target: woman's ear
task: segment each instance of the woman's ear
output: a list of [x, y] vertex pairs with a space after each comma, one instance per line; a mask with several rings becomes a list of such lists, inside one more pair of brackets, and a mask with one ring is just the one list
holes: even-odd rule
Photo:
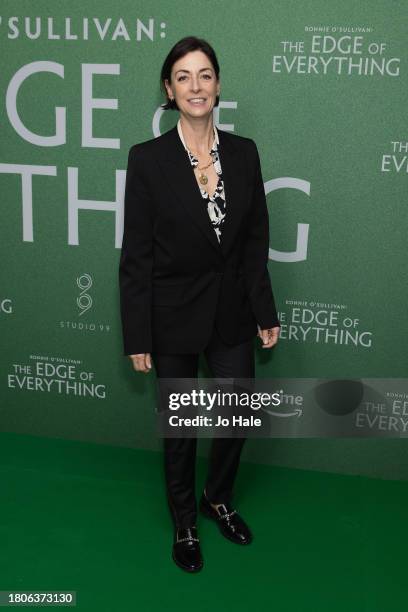
[[174, 98], [172, 90], [170, 85], [167, 78], [166, 80], [165, 78], [164, 82], [168, 96], [170, 99]]

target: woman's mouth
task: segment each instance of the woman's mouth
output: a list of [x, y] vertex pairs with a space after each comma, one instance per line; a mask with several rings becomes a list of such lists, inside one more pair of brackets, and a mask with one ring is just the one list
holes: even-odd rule
[[205, 98], [200, 98], [196, 97], [198, 98], [192, 98], [188, 100], [192, 105], [197, 106], [201, 106], [205, 104], [206, 100]]

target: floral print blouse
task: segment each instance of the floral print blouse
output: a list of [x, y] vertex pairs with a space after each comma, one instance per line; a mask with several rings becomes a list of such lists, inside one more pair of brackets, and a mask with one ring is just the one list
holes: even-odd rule
[[[221, 239], [221, 235], [226, 215], [226, 204], [221, 165], [218, 152], [218, 148], [219, 140], [216, 126], [214, 124], [214, 141], [210, 153], [213, 159], [213, 164], [218, 177], [218, 181], [213, 195], [209, 195], [205, 189], [198, 185], [203, 199], [207, 204], [207, 209], [210, 221], [220, 243]], [[187, 147], [184, 140], [181, 128], [181, 123], [179, 118], [177, 125], [178, 132], [183, 145], [188, 154], [191, 165], [194, 167], [198, 166], [198, 160]]]

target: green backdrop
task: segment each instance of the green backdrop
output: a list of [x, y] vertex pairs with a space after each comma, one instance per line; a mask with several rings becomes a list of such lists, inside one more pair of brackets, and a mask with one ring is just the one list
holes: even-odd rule
[[[221, 68], [221, 100], [213, 118], [220, 128], [253, 138], [259, 147], [269, 210], [271, 234], [269, 267], [282, 324], [281, 341], [273, 351], [262, 351], [256, 339], [258, 377], [382, 378], [391, 379], [406, 377], [408, 332], [406, 231], [407, 227], [407, 13], [405, 1], [256, 1], [141, 1], [49, 3], [41, 0], [35, 3], [2, 1], [0, 18], [1, 70], [0, 174], [1, 282], [0, 308], [1, 430], [161, 450], [155, 434], [154, 375], [134, 374], [129, 360], [122, 355], [118, 289], [118, 263], [123, 227], [123, 197], [127, 156], [130, 146], [166, 131], [176, 123], [179, 113], [160, 110], [159, 74], [163, 60], [175, 42], [188, 34], [206, 38], [215, 48]], [[404, 439], [248, 440], [242, 457], [252, 461], [393, 478], [408, 478], [408, 459]], [[208, 440], [200, 440], [200, 453], [205, 453]]]

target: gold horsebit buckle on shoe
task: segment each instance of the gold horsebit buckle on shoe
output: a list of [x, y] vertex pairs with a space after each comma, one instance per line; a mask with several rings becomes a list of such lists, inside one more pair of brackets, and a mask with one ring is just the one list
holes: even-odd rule
[[192, 541], [199, 542], [199, 539], [192, 536], [190, 528], [187, 529], [188, 537], [183, 538], [179, 539], [178, 536], [178, 532], [177, 535], [176, 543], [188, 541]]
[[188, 537], [186, 538], [178, 539], [177, 538], [176, 543], [187, 541], [194, 541], [199, 542], [199, 540], [198, 538]]
[[236, 510], [233, 510], [232, 512], [226, 513], [222, 515], [218, 515], [218, 518], [221, 519], [227, 518], [229, 519], [232, 515], [236, 514]]

